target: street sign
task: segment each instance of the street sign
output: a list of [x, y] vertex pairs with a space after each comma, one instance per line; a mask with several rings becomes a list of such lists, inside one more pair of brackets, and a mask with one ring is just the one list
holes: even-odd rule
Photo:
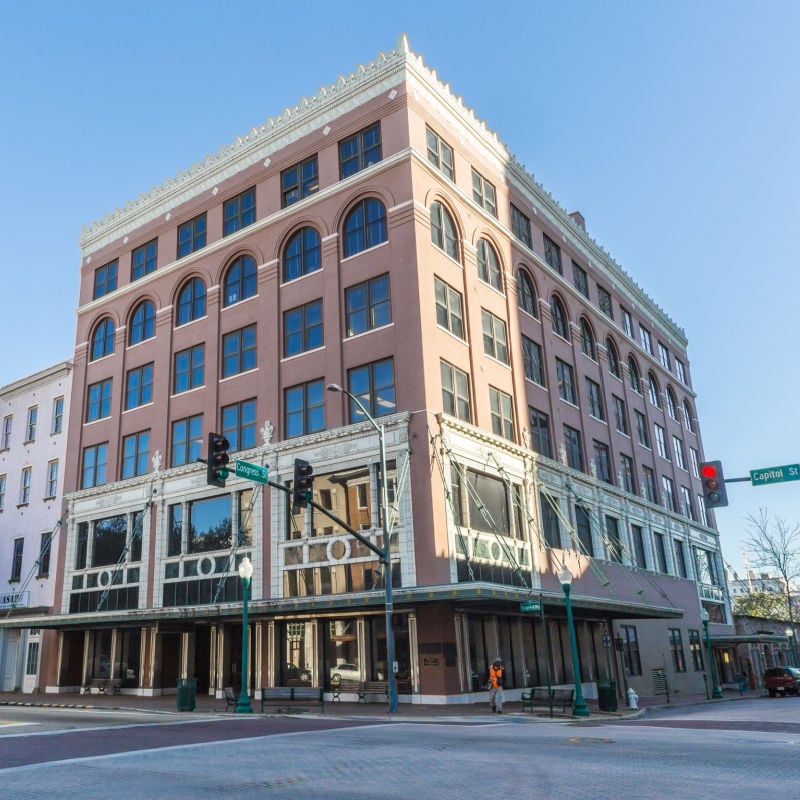
[[236, 460], [235, 465], [235, 475], [244, 478], [263, 484], [268, 484], [268, 468], [240, 460]]
[[793, 464], [760, 469], [750, 471], [750, 478], [752, 486], [756, 486], [800, 480], [800, 464]]
[[520, 611], [525, 612], [539, 612], [541, 609], [541, 603], [538, 601], [528, 601], [520, 604]]

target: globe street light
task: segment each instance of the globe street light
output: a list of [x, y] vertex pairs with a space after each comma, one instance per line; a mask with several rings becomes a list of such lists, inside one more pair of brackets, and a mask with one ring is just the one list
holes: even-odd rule
[[793, 666], [798, 666], [797, 652], [795, 648], [794, 632], [791, 627], [787, 627], [785, 631], [785, 635], [787, 636], [793, 661]]
[[573, 716], [589, 716], [590, 713], [583, 696], [576, 638], [570, 598], [570, 589], [573, 576], [569, 569], [564, 565], [557, 575], [558, 579], [562, 586], [565, 596], [565, 601], [572, 658], [575, 692], [573, 706]]
[[718, 682], [715, 662], [713, 656], [709, 631], [709, 613], [704, 607], [700, 612], [700, 616], [704, 629], [707, 653], [710, 664], [710, 668], [712, 681], [712, 699], [722, 699], [723, 697], [721, 689]]
[[241, 682], [241, 691], [235, 709], [235, 713], [253, 713], [248, 692], [248, 675], [249, 669], [248, 646], [248, 598], [251, 580], [253, 573], [253, 565], [248, 556], [244, 555], [240, 563], [238, 569], [243, 588], [242, 657]]
[[396, 677], [394, 671], [394, 640], [392, 624], [393, 607], [391, 558], [388, 525], [388, 500], [384, 426], [376, 421], [359, 399], [349, 391], [337, 384], [333, 383], [326, 386], [328, 391], [343, 393], [349, 397], [358, 407], [365, 417], [375, 429], [379, 437], [381, 482], [380, 502], [381, 506], [383, 541], [383, 553], [381, 558], [384, 568], [385, 616], [389, 702], [389, 712], [394, 713], [397, 709], [397, 692]]

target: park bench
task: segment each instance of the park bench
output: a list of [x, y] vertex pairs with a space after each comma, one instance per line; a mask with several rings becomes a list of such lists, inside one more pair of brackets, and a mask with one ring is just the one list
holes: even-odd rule
[[332, 701], [341, 701], [341, 694], [357, 694], [361, 703], [361, 688], [362, 682], [354, 679], [340, 678], [335, 677], [331, 681]]
[[534, 687], [529, 691], [521, 692], [522, 711], [529, 710], [532, 712], [534, 706], [541, 706], [554, 707], [561, 706], [562, 713], [567, 713], [568, 708], [571, 708], [574, 696], [574, 688], [554, 687], [548, 690], [548, 687]]
[[121, 694], [121, 688], [122, 678], [93, 678], [83, 685], [83, 694], [91, 694], [94, 689], [96, 693], [101, 694], [109, 693], [114, 695]]
[[319, 705], [324, 712], [324, 689], [321, 687], [299, 686], [290, 687], [262, 687], [261, 692], [261, 708], [262, 714], [266, 705], [272, 705], [287, 709], [295, 705]]
[[230, 710], [231, 707], [236, 707], [238, 701], [238, 697], [234, 691], [233, 687], [224, 687], [224, 698], [226, 702], [226, 712]]
[[363, 681], [358, 692], [359, 698], [359, 702], [367, 703], [366, 696], [369, 695], [382, 695], [385, 702], [389, 702], [389, 696], [388, 681]]

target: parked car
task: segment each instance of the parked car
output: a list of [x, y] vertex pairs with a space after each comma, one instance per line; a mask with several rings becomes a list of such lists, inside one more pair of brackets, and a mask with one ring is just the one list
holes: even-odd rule
[[292, 663], [285, 663], [284, 677], [287, 682], [287, 685], [293, 685], [299, 683], [305, 685], [310, 685], [311, 683], [312, 675], [310, 670], [305, 668], [301, 669]]
[[343, 679], [347, 679], [360, 680], [360, 668], [355, 664], [343, 662], [330, 668], [330, 675], [332, 680], [337, 679], [336, 676]]
[[786, 666], [767, 669], [764, 674], [764, 683], [771, 698], [779, 694], [789, 694], [800, 695], [800, 669]]

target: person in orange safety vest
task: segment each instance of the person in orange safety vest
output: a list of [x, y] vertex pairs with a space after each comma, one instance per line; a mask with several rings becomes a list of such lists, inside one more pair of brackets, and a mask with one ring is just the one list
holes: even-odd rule
[[504, 693], [503, 689], [504, 681], [504, 666], [502, 661], [498, 656], [489, 669], [489, 700], [492, 713], [497, 713], [501, 715], [504, 698]]

